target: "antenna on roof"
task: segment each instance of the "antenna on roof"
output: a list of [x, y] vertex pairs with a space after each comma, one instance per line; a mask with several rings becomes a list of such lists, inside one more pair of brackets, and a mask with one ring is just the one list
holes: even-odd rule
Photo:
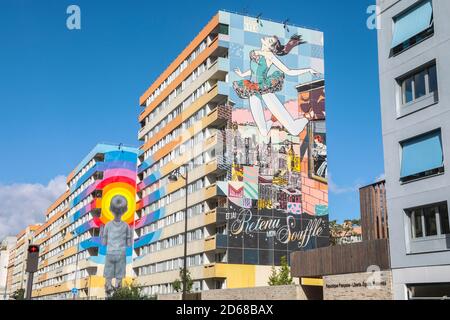
[[289, 28], [288, 28], [287, 24], [289, 20], [289, 18], [283, 21], [283, 28], [288, 32], [289, 32]]
[[259, 13], [256, 17], [256, 20], [259, 25], [262, 26], [262, 22], [260, 18], [261, 18], [262, 14], [263, 13]]

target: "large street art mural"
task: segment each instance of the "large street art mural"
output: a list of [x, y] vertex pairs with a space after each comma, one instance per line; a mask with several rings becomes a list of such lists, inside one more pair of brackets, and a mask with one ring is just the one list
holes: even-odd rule
[[279, 264], [281, 256], [289, 257], [289, 252], [314, 248], [328, 245], [328, 210], [326, 118], [323, 48], [323, 36], [321, 32], [256, 19], [230, 13], [222, 22], [230, 27], [224, 39], [229, 41], [228, 59], [230, 64], [229, 83], [229, 103], [232, 107], [232, 118], [225, 135], [224, 159], [231, 165], [230, 173], [225, 182], [218, 183], [227, 200], [220, 205], [227, 207], [219, 214], [227, 226], [224, 234], [218, 236], [218, 245], [228, 249], [227, 263], [261, 264], [266, 265]]
[[[82, 193], [72, 200], [71, 207], [75, 207], [84, 202], [89, 195], [93, 196], [92, 200], [78, 210], [71, 218], [73, 222], [81, 219], [91, 211], [94, 218], [80, 225], [72, 232], [74, 236], [83, 234], [89, 230], [94, 229], [101, 229], [110, 221], [115, 218], [110, 210], [111, 199], [115, 196], [120, 195], [127, 199], [128, 207], [127, 211], [123, 214], [122, 220], [134, 228], [134, 215], [136, 208], [135, 196], [136, 192], [137, 150], [133, 148], [112, 146], [108, 145], [98, 145], [87, 158], [93, 157], [96, 161], [94, 165], [78, 179], [77, 183], [70, 188], [75, 190], [86, 181], [89, 177], [95, 176], [95, 181], [86, 189]], [[94, 249], [98, 251], [97, 255], [90, 257], [94, 262], [104, 264], [106, 253], [106, 247], [101, 243], [100, 234], [78, 243], [79, 251]], [[132, 250], [130, 246], [127, 250], [127, 263], [131, 263]], [[82, 168], [86, 164], [83, 162], [78, 166]]]

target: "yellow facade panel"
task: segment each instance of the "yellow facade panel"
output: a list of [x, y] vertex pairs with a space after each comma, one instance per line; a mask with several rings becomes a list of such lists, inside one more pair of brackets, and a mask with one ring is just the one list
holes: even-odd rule
[[323, 279], [321, 278], [301, 278], [301, 285], [310, 286], [323, 286], [324, 284]]

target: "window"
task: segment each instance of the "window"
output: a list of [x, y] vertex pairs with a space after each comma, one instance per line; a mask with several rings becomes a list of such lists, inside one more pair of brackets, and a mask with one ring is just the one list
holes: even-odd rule
[[450, 227], [448, 215], [448, 209], [446, 203], [440, 203], [422, 207], [415, 208], [407, 210], [407, 213], [410, 220], [411, 232], [411, 237], [414, 239], [418, 239], [427, 237], [431, 237], [441, 235], [445, 235], [450, 234]]
[[229, 33], [229, 26], [225, 24], [219, 24], [219, 33], [221, 34], [228, 35]]
[[93, 178], [96, 180], [102, 180], [104, 175], [102, 171], [98, 171], [94, 173]]
[[437, 77], [436, 66], [434, 63], [433, 65], [422, 68], [415, 72], [399, 80], [400, 85], [402, 90], [402, 103], [407, 104], [412, 102], [424, 96], [437, 92]]
[[450, 283], [426, 283], [422, 284], [413, 284], [407, 286], [408, 292], [408, 296], [409, 300], [436, 300], [449, 299], [450, 293]]
[[441, 136], [441, 130], [439, 129], [404, 141], [400, 143], [402, 149], [401, 172], [400, 181], [405, 182], [445, 172], [444, 171], [443, 156]]
[[432, 3], [431, 0], [422, 1], [422, 2], [403, 13], [393, 19], [393, 38], [391, 48], [390, 56], [396, 55], [431, 36], [434, 34], [433, 13]]

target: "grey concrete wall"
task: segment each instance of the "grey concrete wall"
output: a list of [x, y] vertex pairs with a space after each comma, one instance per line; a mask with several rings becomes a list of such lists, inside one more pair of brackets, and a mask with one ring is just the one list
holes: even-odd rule
[[293, 285], [289, 285], [285, 286], [271, 286], [251, 288], [234, 289], [216, 290], [210, 290], [202, 292], [202, 300], [307, 300], [306, 295], [301, 286]]
[[[434, 36], [394, 57], [389, 58], [393, 29], [393, 17], [419, 1], [415, 0], [378, 0], [381, 10], [381, 28], [378, 32], [380, 85], [381, 97], [382, 125], [384, 148], [387, 198], [391, 261], [392, 269], [443, 265], [450, 264], [450, 238], [445, 238], [423, 244], [428, 250], [418, 253], [411, 249], [411, 243], [408, 219], [403, 209], [444, 201], [450, 202], [450, 63], [449, 57], [450, 47], [450, 0], [433, 0], [434, 24]], [[441, 127], [444, 157], [445, 174], [405, 184], [400, 184], [400, 161], [401, 151], [398, 142]], [[426, 100], [414, 107], [416, 111], [405, 116], [401, 117], [398, 104], [399, 97], [396, 79], [408, 72], [429, 62], [436, 59], [438, 82], [439, 99], [438, 103]], [[410, 278], [398, 278], [401, 282], [397, 288], [405, 287], [404, 284], [415, 282], [415, 277]], [[403, 298], [404, 294], [397, 293], [395, 298]], [[396, 277], [394, 272], [394, 285], [396, 282]], [[405, 290], [394, 290], [399, 293]]]
[[[307, 300], [306, 292], [298, 285], [287, 285], [285, 286], [272, 286], [249, 288], [228, 289], [212, 290], [201, 291], [201, 300]], [[181, 294], [176, 293], [172, 294], [158, 295], [157, 300], [181, 300]]]

